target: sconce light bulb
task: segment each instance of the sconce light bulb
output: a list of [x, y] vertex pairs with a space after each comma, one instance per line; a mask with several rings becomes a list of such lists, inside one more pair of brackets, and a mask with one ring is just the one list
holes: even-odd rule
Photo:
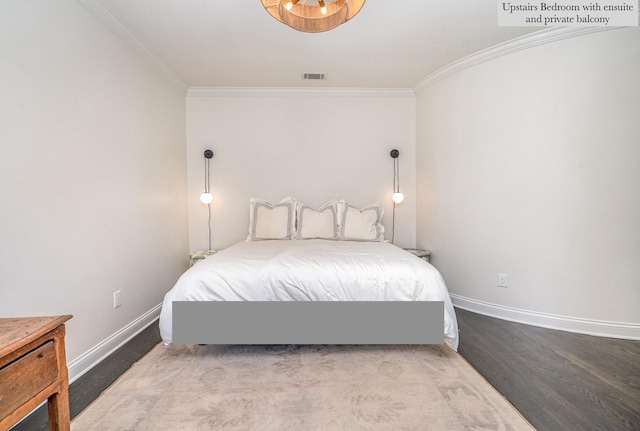
[[210, 204], [213, 200], [211, 193], [208, 193], [206, 192], [201, 194], [200, 199], [203, 204]]
[[393, 194], [392, 197], [393, 202], [397, 203], [398, 204], [404, 201], [404, 197], [403, 193], [399, 192], [397, 192]]
[[293, 6], [293, 3], [290, 1], [289, 1], [285, 4], [285, 8], [288, 10], [291, 10]]

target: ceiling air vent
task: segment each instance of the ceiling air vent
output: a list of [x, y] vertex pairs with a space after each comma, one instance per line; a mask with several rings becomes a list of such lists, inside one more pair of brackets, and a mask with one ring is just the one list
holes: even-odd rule
[[302, 79], [305, 80], [323, 80], [323, 81], [327, 79], [327, 74], [323, 73], [303, 73], [302, 75]]

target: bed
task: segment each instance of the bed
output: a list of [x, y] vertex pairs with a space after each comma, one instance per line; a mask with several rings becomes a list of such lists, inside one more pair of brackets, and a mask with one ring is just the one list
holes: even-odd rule
[[[360, 209], [350, 209], [339, 202], [331, 202], [331, 212], [325, 208], [301, 210], [302, 204], [289, 199], [280, 217], [272, 211], [284, 203], [259, 205], [264, 202], [251, 200], [250, 231], [247, 238], [202, 260], [187, 270], [165, 296], [160, 317], [160, 332], [165, 345], [173, 342], [173, 302], [249, 301], [258, 302], [285, 301], [349, 302], [380, 301], [441, 301], [444, 305], [444, 343], [456, 351], [458, 346], [458, 331], [456, 317], [445, 282], [435, 267], [405, 250], [383, 240], [380, 221], [383, 214], [379, 205]], [[358, 219], [358, 226], [354, 226], [348, 212]], [[323, 213], [327, 213], [326, 222], [319, 223]], [[284, 225], [277, 229], [272, 228], [274, 223]], [[372, 209], [375, 214], [365, 214]]]

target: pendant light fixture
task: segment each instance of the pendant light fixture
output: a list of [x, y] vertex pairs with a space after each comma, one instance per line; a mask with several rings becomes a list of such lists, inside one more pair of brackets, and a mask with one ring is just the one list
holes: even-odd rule
[[365, 0], [261, 0], [264, 7], [274, 18], [283, 23], [298, 31], [311, 33], [324, 32], [335, 28], [353, 18], [363, 7]]

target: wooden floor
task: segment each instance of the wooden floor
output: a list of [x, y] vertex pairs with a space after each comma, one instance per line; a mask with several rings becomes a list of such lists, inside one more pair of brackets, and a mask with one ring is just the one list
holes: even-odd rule
[[518, 409], [538, 431], [640, 430], [640, 341], [621, 340], [577, 334], [535, 327], [496, 319], [456, 309], [461, 339], [459, 350], [463, 357]]
[[[457, 309], [460, 334], [460, 353], [500, 392], [540, 431], [606, 431], [627, 430], [640, 431], [640, 341], [618, 340], [570, 333], [539, 328], [500, 320]], [[135, 362], [160, 341], [157, 323], [150, 327], [70, 386], [70, 408], [72, 419]], [[48, 431], [46, 408], [42, 407], [11, 431]]]

